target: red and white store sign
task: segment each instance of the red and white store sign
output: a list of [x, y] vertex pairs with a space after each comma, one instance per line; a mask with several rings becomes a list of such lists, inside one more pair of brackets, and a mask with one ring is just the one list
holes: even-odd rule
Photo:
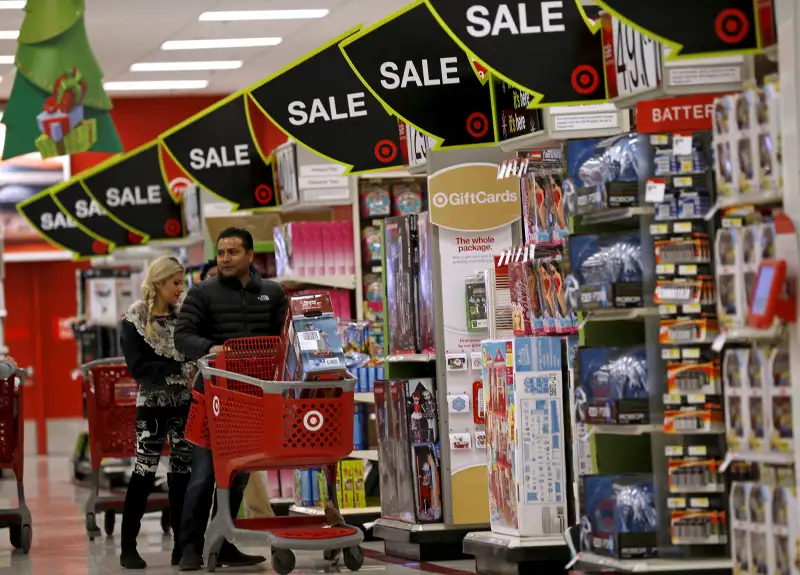
[[654, 90], [662, 85], [662, 48], [660, 43], [648, 37], [605, 12], [602, 16], [602, 35], [605, 65], [609, 99], [639, 94]]
[[703, 94], [637, 102], [636, 111], [637, 132], [649, 134], [657, 133], [703, 131], [712, 129], [714, 110], [713, 102], [720, 94]]

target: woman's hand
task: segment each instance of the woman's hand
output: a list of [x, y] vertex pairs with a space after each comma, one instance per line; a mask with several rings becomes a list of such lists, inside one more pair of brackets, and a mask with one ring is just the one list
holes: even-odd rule
[[219, 345], [214, 345], [216, 346], [212, 346], [209, 350], [209, 354], [215, 354], [219, 353], [223, 351], [223, 346]]

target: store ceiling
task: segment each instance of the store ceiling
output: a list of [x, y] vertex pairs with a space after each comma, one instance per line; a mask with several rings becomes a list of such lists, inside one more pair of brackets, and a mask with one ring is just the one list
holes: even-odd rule
[[[208, 87], [200, 90], [144, 92], [114, 92], [109, 95], [150, 96], [229, 93], [247, 86], [277, 71], [338, 35], [359, 24], [371, 24], [407, 4], [408, 0], [86, 0], [86, 24], [91, 44], [105, 74], [105, 81], [180, 80], [208, 80]], [[322, 19], [263, 21], [212, 22], [197, 20], [204, 11], [307, 9], [328, 8], [329, 14]], [[187, 40], [215, 38], [277, 37], [283, 37], [282, 43], [274, 47], [195, 50], [161, 50], [162, 43], [169, 40]], [[233, 70], [162, 72], [130, 72], [131, 65], [138, 62], [204, 61], [241, 60], [245, 63], [241, 68]], [[0, 31], [19, 30], [24, 14], [22, 10], [0, 10]], [[14, 64], [0, 64], [0, 99], [7, 99], [13, 86]], [[0, 57], [15, 54], [16, 40], [0, 40]]]

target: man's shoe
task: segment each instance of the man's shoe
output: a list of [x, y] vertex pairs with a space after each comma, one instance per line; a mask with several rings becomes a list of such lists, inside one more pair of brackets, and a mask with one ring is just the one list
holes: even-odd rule
[[226, 541], [223, 545], [218, 556], [218, 564], [221, 566], [238, 567], [253, 566], [265, 562], [266, 558], [262, 556], [244, 554], [233, 545]]
[[140, 570], [146, 569], [147, 565], [146, 563], [138, 553], [135, 547], [121, 549], [120, 564], [123, 569]]
[[183, 550], [178, 566], [180, 571], [199, 571], [203, 565], [203, 559], [201, 555], [194, 551], [192, 547], [187, 547], [187, 549]]
[[182, 556], [182, 549], [178, 546], [174, 546], [171, 555], [171, 566], [179, 566], [181, 562]]

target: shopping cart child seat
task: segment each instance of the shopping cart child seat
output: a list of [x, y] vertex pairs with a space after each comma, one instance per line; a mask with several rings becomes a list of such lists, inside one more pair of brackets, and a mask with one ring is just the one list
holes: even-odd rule
[[25, 372], [9, 361], [0, 361], [0, 469], [11, 469], [16, 477], [18, 497], [18, 506], [14, 509], [0, 509], [0, 528], [8, 527], [10, 532], [10, 542], [15, 548], [22, 549], [24, 554], [28, 554], [32, 543], [33, 532], [31, 515], [26, 503], [23, 481], [24, 461], [24, 440], [23, 395]]
[[[107, 535], [113, 535], [117, 512], [121, 513], [124, 506], [125, 492], [100, 496], [101, 461], [106, 458], [130, 458], [135, 456], [135, 435], [136, 401], [139, 385], [131, 376], [123, 358], [108, 358], [90, 362], [80, 367], [87, 404], [91, 467], [90, 480], [90, 496], [85, 507], [85, 524], [89, 539], [93, 541], [102, 534], [97, 524], [97, 515], [104, 512], [104, 528]], [[153, 493], [148, 500], [147, 512], [161, 512], [161, 526], [164, 533], [168, 535], [170, 528], [169, 506], [167, 495], [162, 493]]]
[[230, 486], [236, 472], [292, 468], [324, 468], [331, 501], [335, 508], [337, 463], [352, 452], [355, 379], [328, 381], [279, 381], [278, 376], [283, 360], [284, 348], [279, 337], [255, 337], [227, 341], [219, 354], [201, 359], [197, 364], [205, 381], [205, 404], [218, 493], [218, 511], [207, 531], [204, 553], [207, 570], [212, 573], [216, 568], [218, 554], [224, 540], [252, 545], [268, 545], [272, 547], [272, 567], [280, 575], [291, 572], [295, 564], [294, 550], [322, 551], [326, 559], [333, 560], [341, 549], [346, 567], [354, 571], [363, 565], [363, 555], [360, 546], [364, 536], [359, 528], [343, 524], [328, 525], [324, 515], [305, 517], [283, 517], [233, 520], [230, 513]]

